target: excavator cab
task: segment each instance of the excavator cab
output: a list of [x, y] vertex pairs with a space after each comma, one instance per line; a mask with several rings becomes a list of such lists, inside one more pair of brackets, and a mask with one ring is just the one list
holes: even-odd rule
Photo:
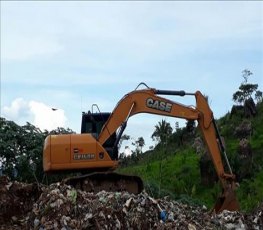
[[[92, 136], [96, 139], [97, 139], [105, 123], [108, 119], [110, 117], [111, 113], [106, 112], [102, 113], [93, 113], [89, 111], [87, 113], [83, 112], [82, 115], [81, 130], [81, 134], [87, 133], [92, 134]], [[114, 147], [117, 140], [117, 136], [115, 131], [110, 137], [103, 145], [103, 146], [106, 150], [110, 156], [112, 160], [117, 160], [118, 158], [118, 149]]]
[[87, 113], [83, 112], [82, 114], [81, 133], [91, 133], [96, 139], [100, 133], [103, 126], [108, 119], [110, 115], [110, 113], [91, 113], [89, 110]]

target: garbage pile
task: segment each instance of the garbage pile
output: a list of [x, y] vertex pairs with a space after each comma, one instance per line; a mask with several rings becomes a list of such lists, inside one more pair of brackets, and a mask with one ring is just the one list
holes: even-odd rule
[[5, 176], [1, 176], [0, 179], [0, 226], [9, 221], [10, 220], [16, 220], [20, 217], [23, 217], [25, 213], [30, 212], [35, 201], [37, 200], [41, 193], [41, 190], [37, 184], [31, 184], [21, 183], [16, 181], [12, 182]]
[[195, 208], [185, 205], [177, 203], [173, 201], [163, 200], [156, 201], [145, 193], [142, 193], [138, 195], [130, 194], [126, 192], [108, 192], [102, 191], [96, 194], [73, 189], [69, 186], [57, 183], [52, 185], [42, 193], [38, 201], [34, 204], [30, 218], [30, 226], [40, 228], [52, 229], [56, 228], [63, 229], [169, 229], [190, 229], [203, 228], [206, 226], [211, 226], [211, 230], [213, 225], [209, 223], [210, 216], [200, 208]]
[[[225, 211], [217, 215], [209, 213], [206, 207], [194, 207], [171, 200], [167, 197], [162, 199], [155, 200], [146, 193], [142, 193], [138, 195], [130, 194], [126, 192], [108, 192], [102, 191], [98, 193], [90, 193], [76, 189], [64, 184], [58, 183], [48, 186], [38, 187], [40, 194], [31, 205], [31, 209], [26, 208], [30, 204], [20, 204], [25, 198], [20, 196], [21, 200], [15, 200], [19, 203], [15, 207], [17, 210], [22, 208], [22, 212], [14, 212], [12, 216], [6, 216], [0, 220], [0, 229], [37, 229], [41, 230], [56, 229], [66, 230], [77, 229], [185, 229], [189, 230], [206, 229], [263, 229], [263, 203], [252, 215], [243, 215], [238, 212], [231, 212]], [[1, 188], [1, 205], [0, 215], [4, 215], [2, 207], [6, 207], [4, 194], [8, 197], [7, 191], [11, 191], [11, 186], [8, 184]], [[11, 200], [7, 199], [7, 204]], [[22, 187], [27, 185], [20, 184]], [[6, 190], [3, 194], [2, 190]]]

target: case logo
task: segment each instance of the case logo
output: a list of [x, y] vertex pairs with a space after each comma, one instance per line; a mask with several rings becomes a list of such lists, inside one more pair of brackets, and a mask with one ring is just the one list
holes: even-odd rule
[[170, 113], [172, 108], [172, 104], [167, 102], [157, 100], [151, 99], [153, 98], [148, 98], [146, 101], [146, 106], [150, 108], [162, 111], [168, 112]]

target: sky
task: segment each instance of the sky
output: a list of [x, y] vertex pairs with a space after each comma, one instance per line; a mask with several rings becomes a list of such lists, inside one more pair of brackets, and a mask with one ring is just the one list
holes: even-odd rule
[[[144, 82], [152, 88], [193, 92], [199, 90], [209, 97], [209, 102], [215, 117], [219, 118], [229, 111], [233, 105], [232, 96], [243, 80], [242, 71], [248, 68], [253, 74], [248, 81], [258, 84], [262, 92], [263, 88], [263, 3], [259, 1], [187, 1], [183, 2], [177, 1], [79, 1], [1, 1], [1, 116], [20, 125], [29, 122], [42, 129], [50, 130], [59, 127], [68, 127], [79, 133], [81, 124], [81, 112], [90, 110], [93, 103], [97, 104], [101, 111], [110, 112], [124, 95], [135, 89], [140, 82]], [[145, 139], [146, 147], [153, 145], [150, 138], [156, 124], [162, 119], [166, 119], [174, 129], [176, 120], [183, 127], [186, 121], [153, 115], [140, 114], [130, 118], [125, 133], [136, 139], [141, 136]], [[188, 97], [181, 98], [171, 97], [172, 100], [188, 105], [195, 105], [194, 98]]]

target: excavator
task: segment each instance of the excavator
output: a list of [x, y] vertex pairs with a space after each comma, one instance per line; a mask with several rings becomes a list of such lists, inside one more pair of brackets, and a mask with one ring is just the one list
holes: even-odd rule
[[[161, 90], [148, 87], [145, 83], [140, 83], [136, 89], [126, 94], [117, 104], [113, 111], [109, 113], [94, 112], [82, 113], [81, 134], [73, 134], [51, 135], [47, 136], [44, 143], [43, 158], [43, 167], [45, 172], [68, 171], [82, 171], [81, 175], [66, 178], [63, 182], [76, 188], [91, 192], [97, 192], [102, 190], [111, 191], [126, 191], [136, 194], [141, 193], [144, 188], [142, 179], [138, 176], [126, 175], [114, 172], [118, 165], [118, 150], [119, 142], [127, 124], [128, 119], [132, 116], [141, 113], [147, 113], [197, 121], [201, 132], [214, 166], [222, 188], [222, 192], [214, 205], [213, 210], [218, 213], [226, 209], [232, 211], [239, 210], [239, 205], [235, 193], [236, 187], [235, 176], [232, 172], [213, 114], [208, 104], [206, 97], [199, 91], [192, 93], [188, 93], [182, 90], [178, 91], [170, 90]], [[172, 96], [194, 96], [196, 101], [196, 106], [187, 106], [166, 98], [161, 95]], [[142, 84], [146, 87], [142, 89], [137, 89]]]

